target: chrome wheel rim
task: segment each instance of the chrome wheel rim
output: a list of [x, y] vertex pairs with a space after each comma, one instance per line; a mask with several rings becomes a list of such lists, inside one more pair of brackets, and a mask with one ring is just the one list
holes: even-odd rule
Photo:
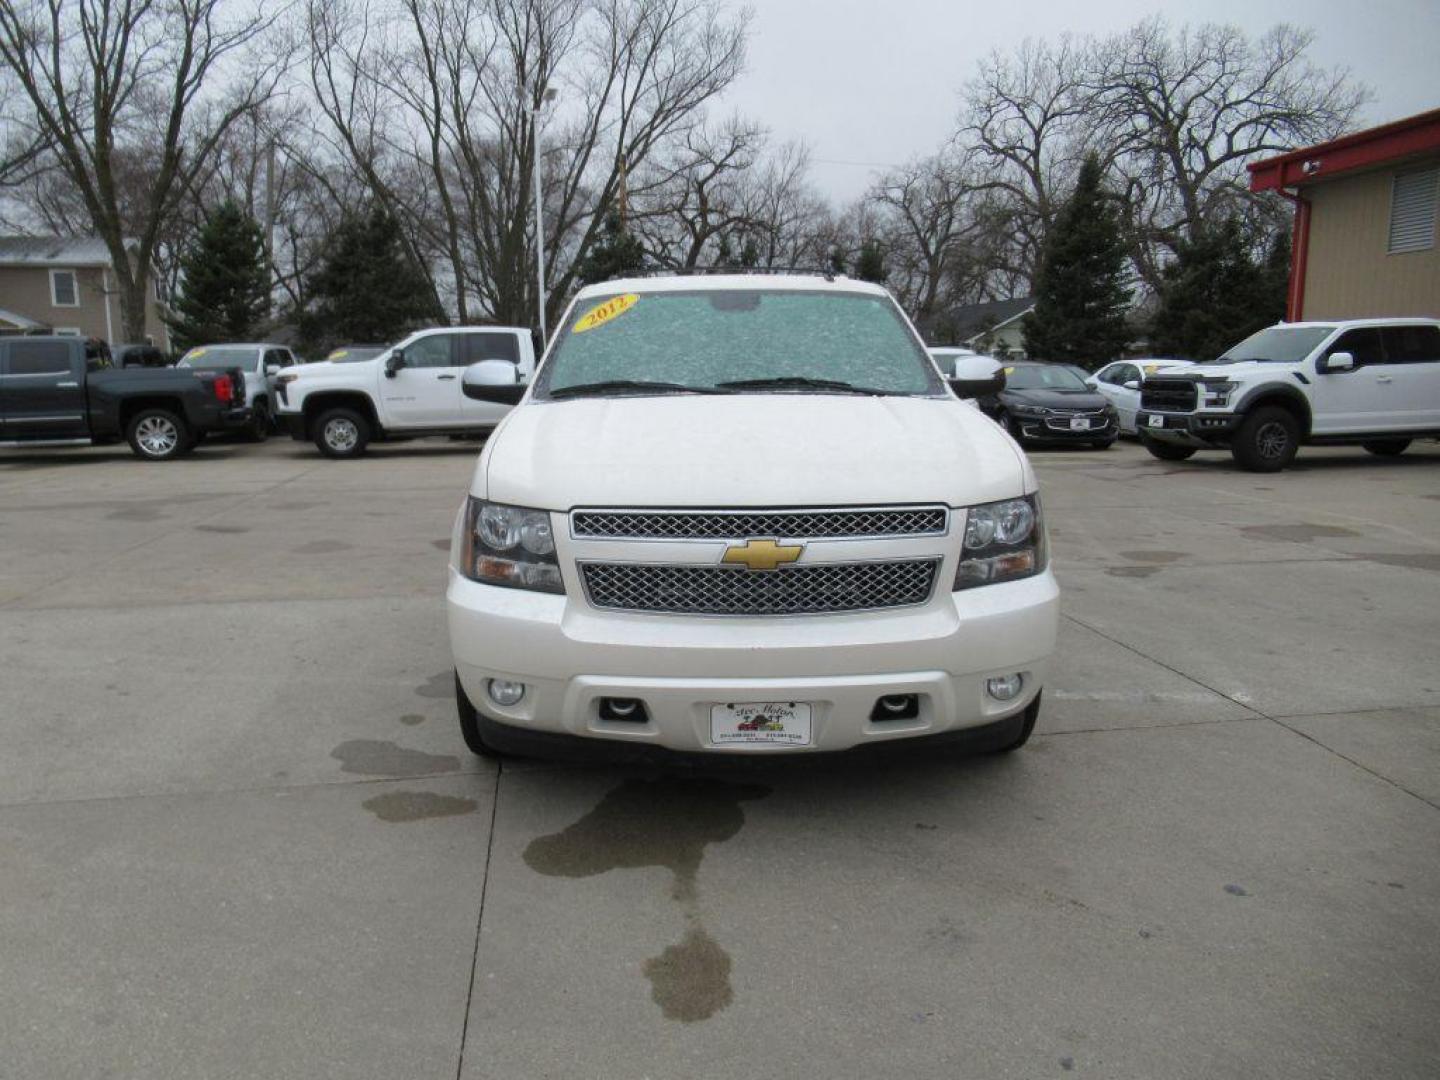
[[167, 417], [152, 416], [142, 420], [136, 430], [136, 440], [145, 452], [153, 456], [162, 456], [173, 451], [179, 443], [179, 432], [176, 424]]
[[325, 442], [331, 449], [342, 452], [354, 449], [358, 439], [358, 429], [352, 421], [342, 418], [335, 418], [326, 423], [324, 435]]
[[1256, 445], [1260, 456], [1268, 460], [1274, 460], [1282, 456], [1288, 446], [1289, 438], [1288, 432], [1283, 425], [1274, 421], [1263, 425], [1256, 433]]

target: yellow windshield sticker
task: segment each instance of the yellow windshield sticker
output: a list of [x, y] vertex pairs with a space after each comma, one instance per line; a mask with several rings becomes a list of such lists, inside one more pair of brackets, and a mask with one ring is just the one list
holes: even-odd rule
[[203, 348], [198, 348], [190, 351], [183, 359], [199, 359], [206, 355], [207, 350]]
[[1003, 368], [1003, 373], [1008, 376], [1013, 374], [1016, 369], [1012, 366]]
[[348, 350], [340, 349], [332, 352], [326, 359], [335, 360], [343, 358], [349, 355]]
[[615, 297], [589, 310], [575, 324], [571, 332], [578, 334], [602, 325], [612, 320], [631, 308], [639, 301], [640, 297], [636, 294], [630, 293]]

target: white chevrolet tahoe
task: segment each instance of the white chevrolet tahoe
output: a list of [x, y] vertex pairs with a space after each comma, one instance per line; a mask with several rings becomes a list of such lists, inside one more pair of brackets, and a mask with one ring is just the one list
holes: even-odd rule
[[469, 398], [461, 393], [460, 376], [468, 366], [485, 360], [506, 364], [518, 379], [528, 379], [534, 370], [534, 351], [529, 330], [521, 327], [463, 327], [423, 330], [376, 354], [361, 349], [327, 361], [283, 369], [276, 376], [276, 422], [297, 440], [312, 440], [322, 453], [335, 459], [360, 456], [371, 441], [403, 439], [434, 435], [473, 435], [491, 431], [508, 410], [508, 406]]
[[467, 395], [519, 403], [489, 439], [455, 523], [447, 600], [461, 730], [474, 753], [544, 753], [599, 742], [670, 751], [764, 753], [833, 751], [902, 738], [945, 735], [991, 749], [1013, 749], [1028, 740], [1057, 631], [1058, 592], [1049, 566], [1035, 473], [1005, 431], [956, 397], [1004, 385], [992, 361], [978, 377], [947, 385], [898, 305], [879, 286], [828, 277], [739, 275], [615, 281], [585, 288], [571, 305], [531, 386], [518, 386], [510, 366], [478, 363], [464, 377]]
[[1261, 472], [1279, 471], [1289, 465], [1300, 445], [1359, 444], [1372, 453], [1388, 457], [1402, 453], [1415, 438], [1440, 436], [1440, 319], [1375, 319], [1281, 324], [1255, 333], [1214, 361], [1145, 379], [1135, 423], [1143, 443], [1154, 456], [1169, 461], [1185, 460], [1201, 449], [1228, 448], [1241, 468]]

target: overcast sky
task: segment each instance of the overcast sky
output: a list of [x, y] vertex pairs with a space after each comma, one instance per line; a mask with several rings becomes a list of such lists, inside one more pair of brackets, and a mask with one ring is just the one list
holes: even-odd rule
[[816, 184], [837, 200], [860, 195], [879, 166], [933, 151], [954, 127], [960, 89], [981, 58], [994, 49], [1008, 50], [1027, 36], [1052, 37], [1064, 32], [1101, 35], [1126, 28], [1147, 15], [1162, 12], [1174, 24], [1211, 21], [1235, 23], [1255, 36], [1283, 20], [1315, 30], [1312, 60], [1323, 66], [1344, 65], [1376, 92], [1363, 120], [1376, 123], [1440, 107], [1440, 0], [1056, 0], [769, 0], [748, 0], [754, 11], [747, 72], [722, 105], [766, 122], [778, 139], [804, 139], [812, 149]]

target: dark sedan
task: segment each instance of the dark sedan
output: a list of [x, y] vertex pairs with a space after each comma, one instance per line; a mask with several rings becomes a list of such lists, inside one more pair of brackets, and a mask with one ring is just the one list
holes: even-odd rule
[[978, 403], [983, 411], [1005, 427], [1017, 441], [1023, 444], [1057, 443], [1063, 444], [1084, 443], [1101, 450], [1110, 447], [1119, 435], [1118, 420], [1114, 407], [1101, 395], [1086, 385], [1082, 378], [1065, 366], [1036, 362], [1019, 362], [1005, 365], [1006, 385], [998, 394], [981, 398]]

